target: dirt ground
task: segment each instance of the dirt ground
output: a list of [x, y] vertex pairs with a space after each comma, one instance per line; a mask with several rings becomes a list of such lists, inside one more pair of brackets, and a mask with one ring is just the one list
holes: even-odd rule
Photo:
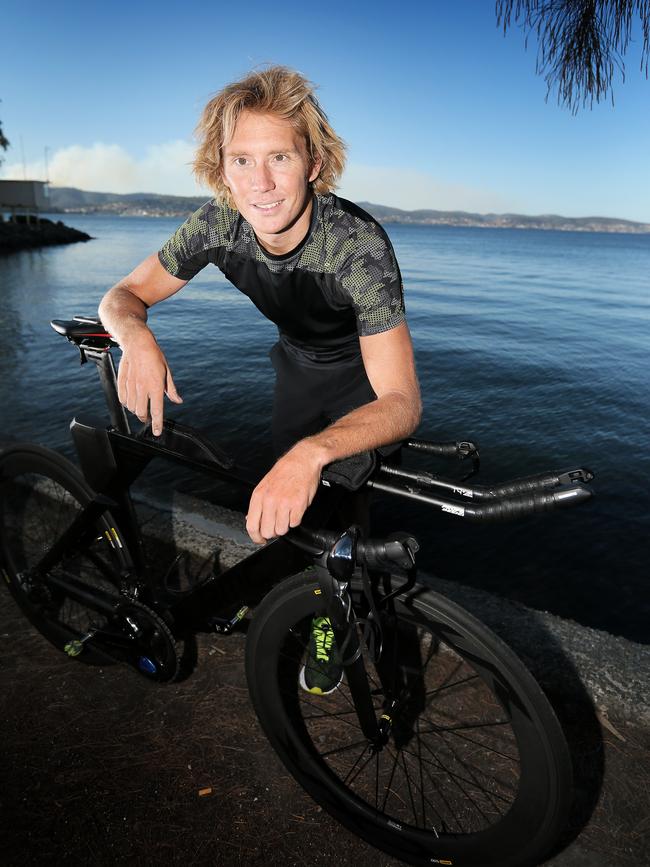
[[[133, 672], [115, 666], [95, 667], [69, 660], [49, 645], [23, 618], [8, 592], [0, 592], [0, 719], [2, 738], [0, 853], [3, 866], [60, 864], [103, 865], [312, 865], [395, 865], [401, 863], [380, 853], [336, 824], [294, 783], [267, 744], [250, 706], [243, 670], [244, 636], [199, 636], [199, 665], [184, 682], [156, 686]], [[568, 830], [564, 847], [548, 864], [590, 866], [607, 861], [638, 867], [650, 863], [648, 836], [650, 829], [650, 732], [610, 716], [597, 741], [582, 739], [580, 715], [574, 713], [569, 737], [580, 772], [573, 827]], [[603, 765], [605, 770], [602, 783], [588, 770]]]

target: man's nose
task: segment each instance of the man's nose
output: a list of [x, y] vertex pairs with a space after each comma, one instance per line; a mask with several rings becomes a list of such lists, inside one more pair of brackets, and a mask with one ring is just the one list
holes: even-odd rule
[[272, 174], [269, 167], [265, 162], [255, 166], [252, 181], [253, 189], [261, 192], [273, 189], [275, 185]]

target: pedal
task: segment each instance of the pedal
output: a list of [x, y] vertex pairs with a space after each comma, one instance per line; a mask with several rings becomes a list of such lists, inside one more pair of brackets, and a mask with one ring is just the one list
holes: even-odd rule
[[69, 657], [73, 658], [79, 656], [83, 651], [85, 643], [95, 635], [96, 630], [91, 630], [80, 639], [74, 639], [65, 644], [63, 650]]
[[208, 623], [216, 633], [223, 634], [230, 634], [246, 615], [249, 610], [249, 606], [242, 606], [231, 618], [224, 618], [215, 616], [208, 619]]

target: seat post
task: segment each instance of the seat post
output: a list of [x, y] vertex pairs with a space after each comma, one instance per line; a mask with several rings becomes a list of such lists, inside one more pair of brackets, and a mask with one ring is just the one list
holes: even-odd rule
[[100, 379], [110, 416], [112, 427], [121, 433], [128, 435], [132, 433], [124, 406], [120, 403], [118, 395], [116, 370], [111, 353], [107, 350], [98, 350], [86, 347], [80, 347], [83, 356], [94, 363], [97, 367]]

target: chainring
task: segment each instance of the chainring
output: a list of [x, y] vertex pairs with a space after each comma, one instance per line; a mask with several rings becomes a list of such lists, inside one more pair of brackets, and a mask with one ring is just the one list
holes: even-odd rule
[[129, 598], [119, 602], [111, 619], [115, 623], [120, 623], [121, 628], [128, 634], [130, 631], [137, 646], [132, 657], [127, 660], [137, 671], [148, 679], [161, 682], [173, 680], [178, 675], [181, 659], [176, 642], [168, 625], [158, 614], [140, 602]]

